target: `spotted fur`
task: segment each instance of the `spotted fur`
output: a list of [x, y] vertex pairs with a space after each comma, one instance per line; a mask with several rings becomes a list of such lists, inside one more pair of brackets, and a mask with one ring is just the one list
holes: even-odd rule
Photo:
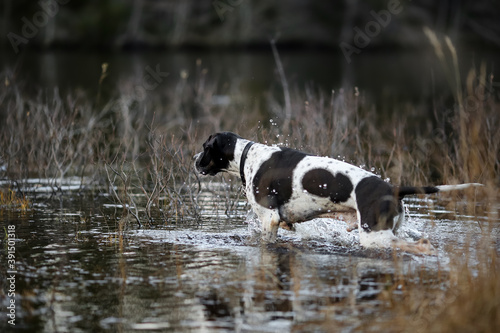
[[360, 243], [365, 246], [386, 246], [377, 240], [374, 234], [387, 235], [391, 238], [404, 219], [402, 199], [405, 195], [421, 193], [433, 193], [464, 188], [481, 184], [470, 184], [416, 187], [396, 187], [391, 185], [372, 173], [342, 161], [330, 158], [311, 155], [289, 148], [270, 146], [252, 142], [230, 132], [212, 134], [203, 145], [204, 150], [195, 156], [195, 167], [198, 172], [205, 175], [214, 175], [220, 172], [227, 172], [241, 177], [245, 180], [246, 192], [249, 203], [262, 224], [263, 237], [271, 241], [276, 239], [278, 227], [283, 221], [287, 226], [315, 218], [339, 214], [355, 214], [360, 232]]

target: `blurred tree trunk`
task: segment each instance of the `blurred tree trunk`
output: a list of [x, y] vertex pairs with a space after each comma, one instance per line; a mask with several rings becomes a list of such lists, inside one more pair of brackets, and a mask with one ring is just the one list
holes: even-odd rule
[[175, 3], [174, 12], [175, 10], [174, 19], [174, 24], [172, 37], [171, 41], [173, 45], [177, 45], [182, 44], [185, 40], [186, 31], [189, 27], [189, 21], [188, 16], [190, 8], [191, 1], [180, 1]]
[[[354, 20], [357, 12], [358, 0], [344, 0], [345, 8], [343, 17], [344, 19], [340, 32], [340, 42], [345, 42], [351, 45], [353, 45], [354, 32], [353, 28], [355, 24]], [[354, 74], [352, 66], [341, 66], [343, 71], [342, 80], [342, 87], [351, 86], [352, 84]], [[342, 63], [347, 63], [347, 59], [342, 59]]]
[[442, 1], [437, 3], [436, 30], [445, 32], [452, 40], [456, 40], [460, 34], [461, 20], [461, 11], [462, 5], [460, 0], [452, 0], [448, 1]]
[[43, 46], [46, 47], [50, 47], [54, 41], [56, 36], [55, 36], [57, 29], [56, 30], [57, 12], [53, 17], [49, 17], [49, 18], [45, 27], [43, 30], [44, 31], [43, 40]]
[[134, 42], [136, 42], [140, 39], [139, 36], [139, 28], [144, 4], [144, 0], [134, 0], [130, 18], [127, 27], [127, 38]]
[[2, 21], [3, 19], [2, 30], [2, 36], [6, 36], [9, 32], [9, 29], [11, 29], [10, 18], [12, 15], [12, 1], [14, 0], [3, 0], [3, 16]]

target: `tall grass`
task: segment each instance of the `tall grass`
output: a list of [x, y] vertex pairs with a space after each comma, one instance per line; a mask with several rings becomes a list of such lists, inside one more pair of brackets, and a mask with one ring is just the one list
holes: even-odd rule
[[[32, 177], [52, 179], [54, 191], [58, 190], [64, 178], [68, 176], [86, 177], [88, 183], [106, 185], [117, 201], [128, 207], [137, 206], [130, 194], [135, 191], [145, 195], [141, 218], [152, 219], [153, 211], [162, 205], [169, 209], [159, 211], [166, 219], [166, 210], [176, 216], [197, 215], [196, 205], [197, 179], [192, 170], [192, 157], [210, 133], [222, 130], [231, 130], [253, 140], [293, 147], [317, 154], [335, 157], [370, 169], [397, 184], [422, 184], [478, 182], [488, 185], [483, 193], [486, 198], [495, 197], [499, 182], [500, 118], [498, 95], [485, 65], [471, 69], [465, 80], [460, 79], [457, 68], [458, 57], [452, 44], [446, 40], [442, 42], [428, 31], [438, 56], [446, 70], [454, 98], [453, 105], [434, 104], [434, 119], [427, 118], [420, 124], [409, 123], [406, 115], [417, 115], [422, 111], [409, 105], [403, 114], [381, 115], [366, 95], [356, 87], [325, 91], [314, 86], [298, 87], [283, 86], [287, 97], [284, 105], [269, 92], [267, 102], [271, 114], [267, 117], [258, 112], [243, 112], [238, 102], [221, 105], [212, 103], [216, 90], [216, 82], [211, 81], [200, 59], [193, 76], [181, 70], [176, 86], [162, 94], [140, 95], [132, 82], [122, 82], [113, 96], [104, 99], [100, 87], [97, 100], [79, 92], [61, 95], [58, 89], [42, 91], [35, 97], [26, 93], [23, 83], [5, 73], [4, 87], [0, 92], [1, 113], [4, 120], [0, 125], [1, 165], [0, 176], [22, 184], [23, 180]], [[103, 72], [97, 84], [99, 88], [106, 79], [107, 66], [103, 66]]]
[[5, 189], [0, 189], [0, 210], [4, 208], [11, 209], [15, 209], [25, 211], [31, 208], [31, 201], [24, 195], [20, 196], [14, 191], [10, 188]]
[[[270, 116], [260, 118], [256, 112], [242, 112], [239, 104], [216, 105], [211, 101], [217, 90], [199, 60], [193, 77], [182, 71], [175, 88], [163, 95], [141, 96], [134, 88], [133, 82], [121, 82], [117, 94], [106, 99], [101, 92], [97, 99], [76, 92], [62, 97], [57, 89], [33, 96], [26, 93], [23, 84], [9, 77], [0, 93], [0, 115], [4, 120], [0, 125], [0, 177], [9, 181], [20, 189], [27, 177], [51, 178], [54, 192], [60, 190], [64, 177], [81, 176], [84, 188], [97, 183], [96, 191], [107, 191], [122, 209], [123, 221], [134, 221], [145, 226], [196, 220], [202, 216], [200, 205], [200, 181], [192, 170], [193, 156], [210, 133], [222, 130], [231, 130], [253, 140], [299, 148], [313, 153], [335, 157], [368, 168], [397, 184], [413, 184], [417, 185], [474, 181], [487, 185], [479, 192], [470, 193], [470, 213], [489, 216], [489, 226], [498, 219], [498, 194], [500, 162], [500, 103], [493, 85], [493, 79], [485, 65], [471, 69], [464, 81], [460, 78], [457, 69], [458, 56], [452, 44], [428, 31], [429, 36], [449, 78], [454, 100], [453, 105], [434, 104], [433, 119], [428, 118], [420, 126], [410, 123], [404, 115], [421, 112], [410, 105], [404, 114], [380, 115], [369, 98], [355, 87], [325, 91], [311, 85], [304, 87], [289, 87], [285, 106], [269, 93], [268, 99]], [[488, 331], [500, 326], [500, 290], [498, 245], [485, 238], [480, 260], [472, 264], [462, 252], [454, 254], [450, 270], [431, 281], [401, 276], [379, 296], [383, 306], [395, 315], [377, 321], [371, 329], [385, 329], [389, 331]], [[226, 181], [221, 194], [227, 198], [226, 212], [232, 209], [230, 190], [235, 192], [238, 182]], [[99, 85], [106, 79], [104, 68]], [[403, 286], [402, 292], [394, 292], [397, 286]], [[128, 226], [124, 224], [119, 224], [120, 232]], [[485, 235], [492, 230], [485, 226]]]

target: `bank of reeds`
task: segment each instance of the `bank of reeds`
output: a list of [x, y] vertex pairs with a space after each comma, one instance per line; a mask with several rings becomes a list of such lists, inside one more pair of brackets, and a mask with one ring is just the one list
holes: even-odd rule
[[[81, 187], [107, 192], [123, 210], [122, 221], [134, 221], [146, 226], [200, 219], [200, 180], [192, 170], [193, 156], [210, 133], [222, 130], [231, 130], [256, 141], [289, 146], [317, 154], [335, 157], [370, 169], [397, 184], [447, 184], [463, 182], [479, 182], [486, 185], [484, 189], [471, 193], [469, 213], [490, 216], [489, 223], [497, 223], [500, 158], [500, 104], [492, 76], [484, 65], [470, 71], [462, 85], [455, 68], [456, 55], [451, 44], [437, 41], [435, 47], [449, 54], [443, 60], [443, 65], [451, 64], [450, 81], [453, 86], [454, 103], [445, 104], [437, 97], [431, 115], [426, 114], [418, 124], [412, 120], [422, 111], [409, 107], [405, 112], [380, 115], [365, 93], [354, 87], [327, 92], [312, 86], [291, 88], [286, 105], [278, 97], [268, 96], [270, 114], [243, 111], [238, 103], [220, 104], [212, 103], [217, 90], [199, 61], [197, 71], [192, 77], [182, 72], [176, 86], [164, 95], [145, 96], [137, 93], [133, 83], [121, 83], [118, 92], [105, 101], [101, 95], [98, 101], [78, 93], [61, 96], [58, 90], [44, 91], [35, 96], [25, 94], [22, 84], [11, 78], [3, 80], [5, 86], [0, 91], [0, 117], [0, 177], [19, 191], [27, 178], [51, 179], [55, 194], [61, 189], [62, 180], [68, 176], [78, 176], [86, 180]], [[450, 270], [435, 282], [403, 276], [379, 296], [382, 303], [396, 315], [373, 326], [391, 331], [479, 331], [488, 332], [499, 325], [500, 300], [498, 244], [485, 243], [491, 245], [482, 251], [482, 258], [478, 264], [471, 264], [459, 253], [455, 255]], [[230, 193], [238, 193], [235, 180], [219, 194], [227, 198], [226, 212], [232, 209]], [[435, 291], [421, 293], [422, 288]], [[120, 231], [128, 226], [120, 224]]]
[[0, 188], [0, 210], [5, 209], [12, 209], [16, 210], [25, 211], [31, 208], [31, 201], [24, 195], [20, 196], [14, 191], [10, 188], [5, 188], [7, 189]]
[[[221, 130], [231, 130], [256, 141], [289, 146], [317, 154], [335, 157], [370, 169], [395, 184], [413, 184], [418, 185], [443, 183], [478, 182], [488, 185], [483, 193], [485, 199], [495, 197], [499, 182], [500, 157], [500, 117], [498, 95], [492, 76], [484, 65], [471, 69], [462, 86], [456, 67], [456, 54], [451, 43], [441, 43], [433, 36], [437, 54], [442, 57], [443, 66], [448, 66], [454, 103], [445, 104], [437, 97], [431, 114], [422, 115], [422, 110], [409, 106], [402, 112], [396, 110], [390, 114], [380, 114], [367, 96], [356, 87], [325, 91], [312, 86], [288, 88], [287, 103], [270, 93], [267, 97], [269, 113], [243, 111], [238, 102], [215, 104], [216, 86], [199, 60], [194, 75], [181, 71], [176, 86], [162, 94], [143, 95], [135, 82], [122, 82], [117, 92], [105, 99], [100, 94], [97, 100], [78, 92], [62, 96], [58, 90], [42, 91], [36, 96], [25, 94], [23, 85], [5, 73], [0, 97], [2, 122], [0, 136], [0, 178], [8, 179], [20, 190], [26, 178], [51, 179], [54, 192], [58, 191], [65, 177], [78, 176], [86, 180], [81, 188], [88, 188], [91, 184], [106, 185], [116, 201], [126, 207], [141, 207], [142, 217], [135, 211], [137, 219], [153, 220], [154, 211], [164, 217], [198, 216], [196, 194], [199, 190], [197, 177], [192, 171], [192, 157], [209, 134]], [[132, 194], [143, 193], [146, 202], [137, 203]], [[106, 73], [103, 65], [103, 74], [97, 85], [101, 85]]]

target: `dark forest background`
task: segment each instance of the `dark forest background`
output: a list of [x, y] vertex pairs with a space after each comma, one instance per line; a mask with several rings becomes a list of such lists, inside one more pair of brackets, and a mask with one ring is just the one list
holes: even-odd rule
[[[145, 0], [44, 0], [38, 1], [16, 0], [2, 0], [0, 6], [0, 30], [4, 46], [8, 47], [16, 37], [27, 37], [19, 47], [41, 48], [118, 49], [211, 47], [244, 48], [268, 46], [271, 38], [279, 37], [280, 44], [295, 47], [338, 49], [341, 41], [352, 42], [355, 26], [364, 29], [367, 22], [374, 20], [372, 11], [386, 10], [391, 1], [369, 0], [326, 1], [322, 0], [303, 1], [299, 0]], [[433, 30], [446, 34], [456, 43], [472, 44], [480, 48], [500, 47], [500, 1], [484, 0], [465, 1], [404, 0], [398, 1], [403, 11], [391, 17], [391, 23], [375, 38], [370, 42], [369, 48], [392, 46], [402, 48], [416, 48], [429, 44], [422, 30], [425, 25]], [[30, 23], [36, 28], [33, 34], [25, 25]], [[50, 19], [44, 19], [44, 11]]]

